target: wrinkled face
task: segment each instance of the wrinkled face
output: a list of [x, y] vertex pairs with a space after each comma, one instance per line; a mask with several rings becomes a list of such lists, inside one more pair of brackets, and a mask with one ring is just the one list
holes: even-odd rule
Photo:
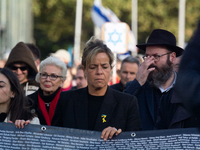
[[77, 89], [83, 88], [87, 86], [87, 81], [85, 77], [84, 78], [84, 73], [82, 69], [78, 69], [80, 70], [77, 70], [76, 79]]
[[20, 84], [21, 84], [28, 81], [28, 66], [24, 63], [13, 63], [9, 68], [16, 74], [20, 82]]
[[0, 96], [1, 94], [0, 99], [0, 105], [5, 105], [9, 106], [9, 105], [11, 98], [12, 96], [13, 98], [14, 94], [11, 90], [10, 84], [9, 81], [6, 76], [0, 73]]
[[84, 70], [88, 83], [88, 88], [90, 89], [96, 90], [107, 89], [107, 85], [111, 74], [111, 67], [109, 63], [109, 58], [106, 53], [98, 53], [91, 61], [87, 66], [85, 70]]
[[120, 71], [121, 82], [123, 86], [125, 86], [127, 82], [132, 81], [136, 78], [136, 74], [138, 70], [138, 65], [136, 63], [132, 63], [127, 62], [123, 63], [123, 64]]
[[[60, 77], [59, 77], [55, 80], [50, 79], [50, 76], [46, 77], [47, 78], [42, 78], [42, 77], [40, 74], [40, 87], [43, 91], [44, 96], [45, 95], [49, 95], [55, 92], [58, 88], [62, 86], [63, 82]], [[61, 69], [56, 66], [52, 65], [47, 65], [41, 70], [41, 74], [49, 75], [55, 76], [61, 76]]]

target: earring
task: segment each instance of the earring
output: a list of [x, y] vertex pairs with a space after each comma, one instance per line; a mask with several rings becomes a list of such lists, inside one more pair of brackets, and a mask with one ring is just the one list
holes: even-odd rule
[[14, 96], [10, 97], [13, 98], [14, 98]]

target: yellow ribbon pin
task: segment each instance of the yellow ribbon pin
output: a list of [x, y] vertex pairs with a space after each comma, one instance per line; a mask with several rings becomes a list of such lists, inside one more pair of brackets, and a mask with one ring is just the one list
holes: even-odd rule
[[102, 114], [102, 117], [101, 115], [103, 123], [107, 121], [105, 119], [107, 115]]

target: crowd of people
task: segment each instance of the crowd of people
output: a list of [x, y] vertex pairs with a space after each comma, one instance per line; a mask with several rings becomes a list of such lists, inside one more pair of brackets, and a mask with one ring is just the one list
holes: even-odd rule
[[[138, 57], [128, 56], [121, 61], [118, 73], [120, 82], [113, 85], [109, 85], [114, 63], [114, 55], [110, 49], [100, 40], [93, 37], [86, 43], [83, 51], [81, 64], [77, 66], [74, 76], [71, 74], [72, 70], [67, 64], [71, 61], [68, 52], [62, 48], [45, 59], [41, 61], [40, 55], [40, 51], [36, 45], [20, 42], [13, 48], [5, 64], [4, 68], [0, 69], [0, 118], [1, 122], [14, 123], [16, 127], [21, 128], [29, 124], [38, 124], [88, 130], [101, 131], [101, 138], [106, 140], [118, 135], [124, 131], [156, 130], [160, 129], [183, 128], [196, 127], [200, 126], [198, 110], [199, 112], [200, 103], [198, 99], [199, 80], [198, 67], [199, 62], [198, 51], [200, 47], [198, 40], [200, 33], [200, 25], [198, 30], [186, 48], [186, 50], [176, 46], [176, 38], [171, 32], [161, 29], [157, 29], [153, 30], [148, 39], [147, 43], [136, 45], [139, 48], [144, 51], [143, 61], [139, 60]], [[75, 76], [75, 84], [71, 81]]]

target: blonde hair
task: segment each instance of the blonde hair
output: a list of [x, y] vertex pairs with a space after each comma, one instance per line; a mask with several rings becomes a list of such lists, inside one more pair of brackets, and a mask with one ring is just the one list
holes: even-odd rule
[[84, 68], [86, 68], [88, 64], [97, 54], [102, 52], [107, 54], [107, 55], [109, 58], [109, 63], [112, 69], [112, 67], [114, 59], [114, 55], [110, 49], [103, 43], [104, 42], [100, 40], [95, 38], [96, 37], [91, 37], [89, 41], [86, 44], [83, 52], [82, 61], [82, 66], [83, 64]]

